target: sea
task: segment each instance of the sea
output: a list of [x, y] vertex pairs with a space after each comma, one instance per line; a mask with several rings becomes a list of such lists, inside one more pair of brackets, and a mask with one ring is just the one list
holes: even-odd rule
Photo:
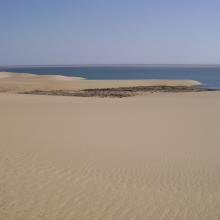
[[121, 79], [125, 80], [136, 79], [187, 79], [196, 80], [201, 82], [203, 87], [214, 89], [220, 89], [220, 65], [69, 65], [67, 66], [4, 66], [6, 67], [0, 66], [0, 72], [4, 71], [22, 73], [30, 73], [42, 75], [52, 75], [57, 74], [67, 76], [76, 76], [85, 78], [91, 80], [110, 80], [114, 79], [118, 80]]

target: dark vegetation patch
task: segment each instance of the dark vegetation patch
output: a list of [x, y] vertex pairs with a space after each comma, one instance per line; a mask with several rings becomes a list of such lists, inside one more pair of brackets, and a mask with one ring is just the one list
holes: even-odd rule
[[90, 89], [78, 90], [55, 90], [49, 91], [35, 90], [31, 91], [21, 92], [23, 94], [29, 94], [44, 95], [65, 96], [89, 97], [114, 97], [118, 98], [134, 96], [142, 94], [149, 92], [151, 93], [162, 92], [169, 92], [173, 93], [184, 92], [192, 92], [213, 91], [217, 91], [214, 89], [209, 89], [196, 86], [136, 86], [135, 87], [131, 87], [109, 88]]

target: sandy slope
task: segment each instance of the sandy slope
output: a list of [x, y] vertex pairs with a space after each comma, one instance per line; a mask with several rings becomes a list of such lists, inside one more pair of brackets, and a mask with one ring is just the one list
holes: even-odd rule
[[19, 92], [37, 90], [42, 90], [46, 91], [51, 90], [78, 90], [83, 89], [106, 88], [124, 87], [141, 86], [153, 86], [157, 85], [180, 86], [188, 86], [199, 85], [200, 83], [196, 81], [192, 80], [81, 80], [84, 78], [76, 77], [68, 77], [57, 75], [50, 75], [42, 76], [31, 74], [20, 74], [16, 73], [0, 72], [0, 91], [9, 92]]
[[144, 219], [180, 219], [195, 220], [220, 219], [220, 139], [219, 135], [220, 127], [220, 92], [215, 92], [205, 93], [165, 94], [152, 94], [140, 97], [121, 99], [82, 98], [24, 95], [0, 94], [0, 219], [9, 220], [52, 219], [63, 220], [75, 219], [79, 220], [90, 219], [122, 219], [127, 220]]

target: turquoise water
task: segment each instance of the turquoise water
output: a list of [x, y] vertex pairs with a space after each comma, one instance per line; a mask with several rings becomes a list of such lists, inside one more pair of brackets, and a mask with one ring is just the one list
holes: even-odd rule
[[220, 89], [220, 66], [199, 66], [191, 65], [184, 66], [170, 65], [164, 66], [166, 65], [113, 65], [109, 66], [105, 65], [101, 66], [92, 66], [86, 65], [88, 66], [43, 66], [21, 67], [0, 67], [0, 71], [8, 71], [22, 73], [31, 73], [43, 75], [46, 74], [58, 74], [68, 76], [77, 76], [82, 77], [93, 80], [98, 79], [104, 79], [108, 80], [113, 79], [190, 79], [197, 80], [203, 83], [204, 86], [208, 88], [215, 88]]

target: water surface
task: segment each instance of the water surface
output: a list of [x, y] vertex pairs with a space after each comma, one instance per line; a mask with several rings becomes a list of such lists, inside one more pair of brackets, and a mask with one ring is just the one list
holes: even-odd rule
[[206, 87], [211, 88], [215, 88], [220, 89], [220, 66], [216, 65], [208, 65], [204, 66], [198, 65], [86, 65], [82, 66], [42, 66], [8, 67], [0, 67], [0, 71], [5, 71], [23, 73], [30, 73], [43, 75], [46, 74], [58, 74], [68, 76], [77, 76], [92, 80], [101, 79], [109, 80], [114, 79], [190, 79], [200, 81]]

